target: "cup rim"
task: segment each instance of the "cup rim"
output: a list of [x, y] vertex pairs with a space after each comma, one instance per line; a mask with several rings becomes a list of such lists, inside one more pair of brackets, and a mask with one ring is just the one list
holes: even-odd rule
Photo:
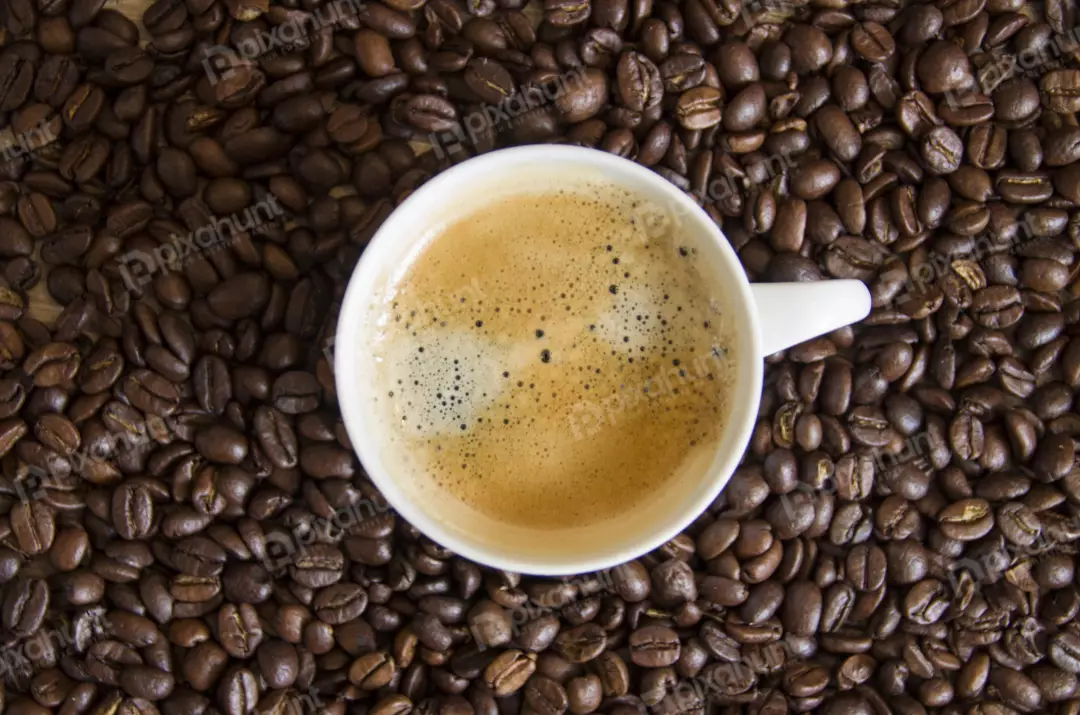
[[[486, 566], [533, 575], [562, 576], [602, 570], [630, 561], [663, 545], [690, 526], [721, 493], [740, 464], [756, 423], [764, 376], [761, 331], [750, 284], [735, 251], [717, 224], [683, 191], [654, 172], [630, 160], [599, 150], [567, 145], [529, 145], [496, 150], [466, 160], [438, 174], [416, 190], [392, 211], [366, 246], [351, 275], [341, 303], [334, 341], [334, 374], [339, 410], [353, 449], [365, 473], [393, 509], [426, 536], [464, 558]], [[372, 293], [372, 278], [386, 267], [379, 264], [380, 247], [397, 239], [396, 225], [407, 211], [416, 211], [442, 191], [468, 191], [467, 184], [458, 179], [464, 171], [500, 171], [506, 164], [519, 165], [527, 162], [535, 165], [565, 163], [591, 166], [616, 174], [633, 174], [671, 208], [692, 219], [718, 248], [732, 286], [731, 295], [739, 302], [732, 307], [739, 320], [740, 358], [748, 361], [750, 379], [746, 385], [736, 385], [731, 423], [722, 430], [731, 451], [723, 454], [722, 464], [701, 477], [703, 487], [691, 506], [661, 519], [648, 535], [614, 549], [573, 556], [557, 563], [548, 560], [489, 553], [461, 541], [433, 515], [435, 510], [422, 508], [400, 487], [390, 469], [380, 473], [370, 465], [385, 466], [377, 455], [378, 444], [363, 428], [368, 415], [359, 403], [359, 391], [351, 388], [360, 378], [354, 368], [363, 349], [359, 336], [342, 335], [359, 320]]]

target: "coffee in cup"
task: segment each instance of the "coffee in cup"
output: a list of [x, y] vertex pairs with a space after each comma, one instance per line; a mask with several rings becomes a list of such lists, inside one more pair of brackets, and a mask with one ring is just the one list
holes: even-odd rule
[[703, 269], [693, 237], [682, 232], [666, 206], [614, 184], [570, 183], [503, 197], [435, 229], [388, 288], [373, 349], [378, 367], [376, 398], [392, 431], [389, 445], [420, 499], [449, 499], [494, 520], [535, 530], [557, 530], [615, 519], [634, 510], [670, 482], [708, 470], [729, 415], [741, 335], [713, 271]]

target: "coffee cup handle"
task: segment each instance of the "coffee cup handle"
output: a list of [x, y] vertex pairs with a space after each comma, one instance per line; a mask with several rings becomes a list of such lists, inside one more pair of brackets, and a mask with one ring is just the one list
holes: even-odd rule
[[813, 282], [765, 283], [752, 284], [751, 289], [756, 307], [763, 355], [767, 356], [865, 318], [871, 310], [871, 296], [865, 284], [857, 280], [825, 280]]

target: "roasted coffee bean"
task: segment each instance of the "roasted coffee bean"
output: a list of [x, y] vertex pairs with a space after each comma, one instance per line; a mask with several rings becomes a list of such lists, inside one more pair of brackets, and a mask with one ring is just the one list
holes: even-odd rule
[[[606, 102], [609, 89], [609, 81], [607, 76], [600, 70], [589, 68], [583, 70], [576, 81], [568, 84], [566, 91], [562, 92], [555, 100], [555, 105], [568, 123], [577, 123], [593, 117], [599, 112]], [[534, 112], [528, 116], [541, 116]]]
[[34, 83], [34, 67], [31, 59], [9, 49], [0, 55], [0, 111], [10, 112], [21, 106], [27, 98]]
[[1080, 89], [1080, 73], [1074, 70], [1051, 70], [1042, 75], [1039, 84], [1040, 92], [1051, 110], [1068, 112], [1075, 111], [1071, 107], [1080, 106], [1080, 100], [1077, 99], [1078, 89]]
[[256, 410], [253, 424], [259, 444], [269, 459], [278, 467], [284, 469], [296, 466], [297, 462], [298, 445], [295, 433], [283, 414], [272, 407], [261, 407]]
[[663, 81], [659, 70], [648, 57], [639, 53], [629, 52], [623, 54], [618, 60], [616, 88], [624, 105], [636, 112], [641, 112], [658, 105], [664, 94]]
[[351, 664], [349, 671], [349, 681], [365, 690], [376, 690], [387, 685], [395, 675], [395, 666], [393, 657], [388, 653], [375, 652], [363, 655]]
[[133, 666], [120, 669], [120, 685], [124, 691], [133, 697], [151, 701], [163, 700], [171, 694], [174, 688], [175, 680], [172, 674], [149, 666]]
[[31, 235], [17, 222], [10, 218], [0, 217], [0, 256], [11, 258], [19, 256], [30, 256], [33, 252], [33, 244]]
[[26, 637], [37, 631], [46, 616], [50, 601], [48, 588], [44, 580], [19, 577], [7, 588], [0, 613], [4, 627], [18, 637]]
[[676, 108], [676, 119], [681, 126], [689, 130], [705, 130], [720, 123], [722, 116], [721, 103], [721, 93], [716, 89], [709, 87], [698, 87], [684, 92], [678, 98]]
[[195, 446], [199, 453], [208, 461], [225, 464], [240, 464], [248, 454], [249, 442], [243, 434], [230, 425], [218, 424], [199, 431], [196, 436]]
[[542, 675], [535, 675], [527, 682], [524, 692], [525, 702], [536, 712], [545, 715], [562, 715], [570, 706], [570, 702], [566, 688], [556, 681]]
[[655, 668], [669, 666], [675, 663], [678, 659], [680, 651], [680, 641], [675, 632], [665, 627], [659, 626], [649, 626], [633, 632], [629, 637], [629, 643], [632, 661], [637, 665], [649, 668]]
[[495, 695], [501, 697], [516, 693], [525, 685], [536, 669], [535, 655], [530, 654], [526, 655], [520, 651], [508, 650], [497, 655], [483, 671], [483, 680]]
[[208, 297], [209, 306], [214, 313], [224, 319], [230, 321], [250, 317], [263, 308], [269, 298], [270, 286], [266, 276], [258, 273], [239, 273], [216, 287]]
[[512, 95], [515, 91], [515, 83], [512, 76], [504, 67], [493, 60], [485, 58], [478, 58], [469, 63], [464, 73], [464, 79], [467, 86], [482, 100], [490, 104], [498, 104]]
[[964, 542], [977, 539], [986, 535], [994, 525], [994, 515], [989, 505], [985, 500], [977, 499], [966, 499], [947, 506], [938, 516], [939, 528], [948, 536]]
[[595, 624], [589, 623], [566, 630], [561, 631], [556, 638], [554, 645], [558, 652], [565, 658], [571, 662], [585, 662], [593, 660], [607, 647], [603, 630]]
[[927, 132], [920, 145], [921, 155], [930, 170], [936, 174], [948, 174], [958, 169], [963, 155], [963, 143], [954, 130], [944, 126], [939, 126]]

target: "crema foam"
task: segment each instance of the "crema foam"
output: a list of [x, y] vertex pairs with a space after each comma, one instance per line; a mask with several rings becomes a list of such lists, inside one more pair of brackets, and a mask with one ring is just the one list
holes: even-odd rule
[[715, 450], [729, 411], [736, 365], [736, 322], [698, 262], [697, 249], [681, 243], [677, 224], [665, 209], [631, 193], [605, 186], [545, 190], [498, 200], [436, 232], [387, 294], [375, 347], [383, 389], [377, 399], [386, 419], [394, 420], [393, 449], [409, 461], [419, 489], [450, 497], [496, 520], [539, 529], [598, 522], [629, 511]]

